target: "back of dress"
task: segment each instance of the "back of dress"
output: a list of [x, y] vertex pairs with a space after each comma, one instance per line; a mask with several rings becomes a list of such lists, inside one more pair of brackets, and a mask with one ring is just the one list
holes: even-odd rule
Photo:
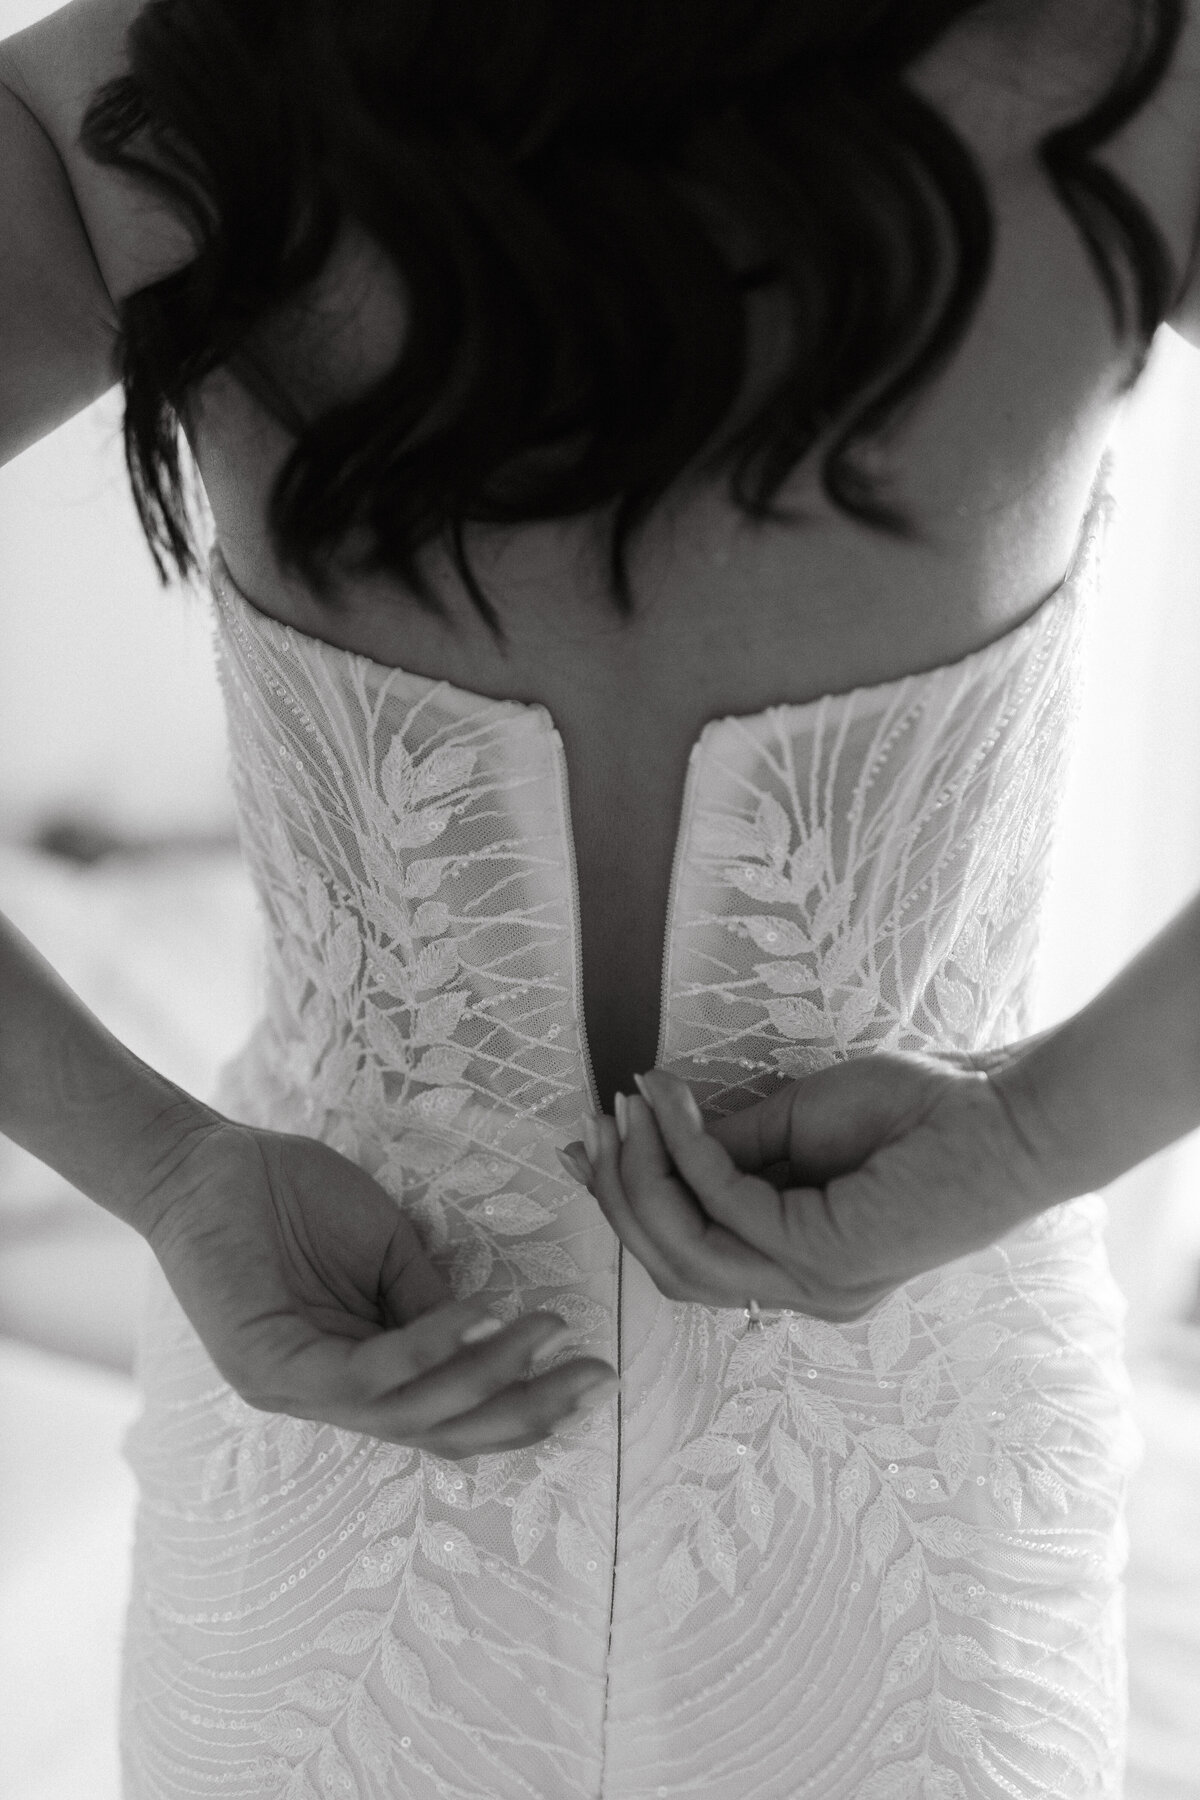
[[[269, 947], [265, 1017], [217, 1097], [232, 1117], [324, 1139], [368, 1169], [406, 1210], [456, 1297], [483, 1294], [499, 1316], [552, 1308], [623, 1375], [623, 1390], [593, 1414], [529, 1449], [458, 1462], [249, 1408], [222, 1382], [164, 1283], [151, 1297], [142, 1350], [148, 1405], [129, 1447], [143, 1490], [125, 1697], [129, 1800], [199, 1793], [630, 1800], [695, 1793], [708, 1800], [1119, 1795], [1124, 1703], [1121, 1505], [1134, 1446], [1119, 1345], [1123, 1307], [1104, 1262], [1099, 1200], [1074, 1201], [990, 1250], [908, 1283], [859, 1325], [781, 1315], [750, 1331], [744, 1314], [665, 1300], [556, 1159], [593, 1097], [582, 1019], [578, 905], [564, 750], [546, 708], [490, 699], [334, 648], [255, 612], [214, 559], [218, 644], [246, 853], [263, 903]], [[1075, 689], [1081, 616], [1095, 572], [1106, 499], [1098, 486], [1070, 576], [1030, 619], [983, 650], [926, 674], [707, 725], [693, 750], [678, 830], [665, 948], [659, 1063], [687, 1077], [710, 1115], [733, 1109], [797, 1073], [880, 1048], [983, 1047], [1020, 1036]]]

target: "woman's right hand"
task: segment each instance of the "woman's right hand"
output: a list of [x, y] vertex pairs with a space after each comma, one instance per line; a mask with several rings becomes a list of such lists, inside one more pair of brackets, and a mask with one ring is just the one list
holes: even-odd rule
[[412, 1224], [382, 1187], [357, 1166], [320, 1141], [239, 1125], [217, 1117], [200, 1129], [139, 1213], [138, 1222], [181, 1305], [223, 1378], [253, 1407], [331, 1424], [455, 1460], [532, 1445], [602, 1398], [591, 1386], [608, 1378], [604, 1398], [618, 1385], [611, 1366], [593, 1357], [578, 1358], [537, 1375], [530, 1372], [534, 1356], [564, 1347], [571, 1329], [551, 1311], [526, 1314], [482, 1340], [463, 1345], [463, 1330], [490, 1316], [480, 1300], [456, 1302], [424, 1252]]

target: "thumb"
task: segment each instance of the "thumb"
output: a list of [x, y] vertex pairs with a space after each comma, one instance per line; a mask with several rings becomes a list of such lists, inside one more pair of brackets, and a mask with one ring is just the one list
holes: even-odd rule
[[886, 1051], [836, 1064], [788, 1085], [756, 1104], [712, 1123], [709, 1128], [743, 1170], [751, 1171], [786, 1162], [790, 1182], [818, 1188], [834, 1177], [861, 1166], [872, 1152], [913, 1122], [929, 1101], [934, 1080], [931, 1070], [916, 1058]]
[[453, 1300], [454, 1295], [449, 1285], [432, 1264], [410, 1220], [401, 1214], [386, 1252], [380, 1274], [380, 1300], [386, 1326], [404, 1326], [424, 1314]]

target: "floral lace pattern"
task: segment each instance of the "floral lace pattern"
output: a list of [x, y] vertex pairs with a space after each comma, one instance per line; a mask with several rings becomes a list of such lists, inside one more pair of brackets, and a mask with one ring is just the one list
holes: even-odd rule
[[[146, 1408], [128, 1449], [143, 1488], [125, 1682], [125, 1770], [129, 1800], [205, 1794], [358, 1800], [427, 1796], [874, 1800], [1118, 1795], [1122, 1760], [1122, 1497], [1134, 1454], [1119, 1343], [1123, 1306], [1104, 1263], [1099, 1201], [1077, 1201], [980, 1254], [908, 1284], [856, 1326], [783, 1316], [747, 1333], [743, 1314], [665, 1301], [554, 1158], [586, 1107], [570, 825], [561, 741], [543, 708], [490, 700], [329, 647], [255, 614], [214, 564], [220, 654], [247, 857], [262, 899], [270, 951], [263, 1018], [217, 1101], [247, 1121], [321, 1137], [368, 1169], [410, 1215], [456, 1296], [483, 1293], [500, 1316], [550, 1306], [626, 1378], [620, 1398], [543, 1444], [462, 1464], [247, 1407], [219, 1379], [165, 1285], [152, 1291], [142, 1342]], [[672, 891], [660, 1061], [689, 1077], [710, 1114], [728, 1110], [800, 1071], [879, 1048], [999, 1043], [1022, 1032], [1053, 813], [1071, 719], [1080, 612], [1097, 553], [1102, 503], [1094, 506], [1072, 576], [1032, 619], [986, 650], [925, 675], [706, 727], [692, 757]]]

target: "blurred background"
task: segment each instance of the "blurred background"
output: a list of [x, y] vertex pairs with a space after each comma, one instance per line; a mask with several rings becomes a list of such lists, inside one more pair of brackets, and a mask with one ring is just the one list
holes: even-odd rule
[[[257, 916], [237, 852], [206, 599], [158, 587], [124, 485], [117, 396], [111, 396], [0, 472], [0, 904], [109, 1026], [147, 1060], [201, 1095], [253, 1022], [258, 991]], [[119, 1447], [136, 1410], [131, 1353], [145, 1248], [137, 1237], [0, 1137], [0, 1689], [6, 1714], [0, 1794], [11, 1800], [118, 1800], [115, 1745], [116, 1670], [133, 1510], [132, 1482]], [[1085, 709], [1063, 821], [1041, 978], [1040, 1023], [1082, 1004], [1200, 883], [1200, 356], [1165, 332], [1115, 442], [1118, 513], [1090, 634]], [[1146, 1454], [1132, 1497], [1129, 1598], [1132, 1728], [1127, 1800], [1197, 1800], [1200, 1785], [1200, 1135], [1147, 1164], [1110, 1189], [1110, 1257], [1129, 1303], [1128, 1342]], [[0, 0], [0, 37], [49, 9], [35, 0]]]

